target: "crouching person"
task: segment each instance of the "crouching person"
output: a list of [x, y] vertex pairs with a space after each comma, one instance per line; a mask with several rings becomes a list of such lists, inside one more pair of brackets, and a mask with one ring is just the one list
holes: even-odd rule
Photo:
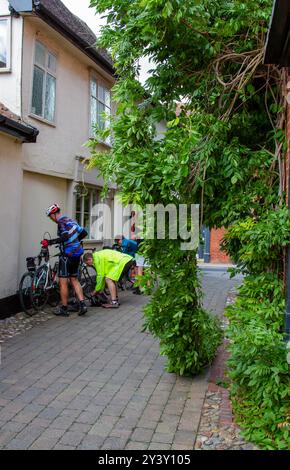
[[132, 256], [110, 249], [106, 249], [92, 253], [86, 253], [84, 256], [84, 261], [87, 265], [95, 268], [97, 274], [96, 283], [95, 294], [98, 294], [103, 291], [106, 285], [109, 290], [111, 299], [109, 303], [101, 305], [105, 308], [119, 308], [117, 283], [122, 277], [128, 275], [130, 269], [135, 263], [135, 262]]

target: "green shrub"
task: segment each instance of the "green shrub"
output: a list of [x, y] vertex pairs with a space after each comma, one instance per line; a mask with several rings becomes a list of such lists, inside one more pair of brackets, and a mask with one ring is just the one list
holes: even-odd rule
[[[214, 357], [222, 335], [218, 319], [204, 310], [201, 304], [202, 296], [197, 273], [196, 252], [183, 252], [176, 246], [173, 251], [172, 245], [177, 243], [173, 241], [167, 242], [155, 241], [152, 245], [163, 244], [162, 259], [152, 259], [153, 267], [158, 268], [158, 287], [153, 293], [150, 303], [145, 308], [145, 327], [155, 336], [159, 338], [161, 354], [167, 356], [168, 360], [167, 369], [171, 372], [175, 372], [181, 375], [195, 374], [201, 371], [203, 367], [211, 363]], [[164, 245], [168, 245], [170, 249], [166, 250]], [[147, 249], [150, 253], [150, 244]]]
[[[285, 304], [284, 283], [275, 272], [266, 272], [265, 263], [278, 270], [282, 261], [281, 257], [275, 257], [283, 245], [287, 243], [286, 234], [288, 222], [288, 215], [284, 209], [268, 218], [268, 226], [265, 226], [266, 217], [261, 223], [257, 222], [248, 225], [246, 230], [244, 224], [239, 222], [228, 231], [224, 245], [230, 247], [232, 242], [241, 246], [237, 254], [242, 253], [239, 259], [243, 259], [243, 269], [248, 272], [252, 269], [257, 272], [247, 275], [242, 286], [241, 286], [235, 303], [227, 308], [227, 316], [230, 321], [228, 332], [230, 357], [228, 363], [231, 382], [231, 392], [235, 414], [238, 422], [241, 426], [245, 437], [263, 448], [270, 449], [290, 449], [290, 374], [284, 338]], [[280, 231], [276, 222], [282, 214], [286, 217]], [[257, 239], [261, 240], [260, 247], [257, 243]]]
[[[99, 47], [108, 47], [112, 53], [118, 77], [114, 90], [118, 118], [112, 120], [113, 141], [111, 151], [100, 153], [98, 144], [105, 141], [110, 132], [109, 127], [88, 144], [92, 151], [91, 165], [99, 168], [108, 189], [110, 183], [117, 184], [125, 203], [137, 203], [144, 209], [147, 204], [200, 204], [200, 222], [209, 227], [227, 227], [229, 231], [224, 243], [224, 248], [247, 278], [235, 305], [229, 308], [231, 349], [230, 372], [233, 381], [232, 390], [236, 411], [248, 437], [266, 448], [285, 448], [288, 444], [287, 414], [289, 381], [283, 337], [284, 305], [283, 296], [284, 249], [288, 242], [289, 218], [285, 202], [284, 154], [286, 149], [284, 127], [286, 119], [285, 76], [276, 67], [263, 64], [264, 45], [274, 0], [206, 0], [194, 2], [175, 0], [90, 0], [98, 13], [107, 15], [108, 23], [102, 30]], [[159, 283], [145, 312], [145, 326], [160, 339], [162, 353], [169, 357], [168, 369], [181, 374], [196, 373], [212, 359], [220, 338], [220, 329], [215, 320], [203, 310], [197, 277], [195, 253], [182, 253], [174, 241], [146, 242], [147, 255]], [[144, 53], [156, 66], [143, 87], [137, 78]], [[166, 132], [161, 137], [156, 131], [161, 121], [169, 123]], [[177, 102], [183, 103], [177, 114]]]

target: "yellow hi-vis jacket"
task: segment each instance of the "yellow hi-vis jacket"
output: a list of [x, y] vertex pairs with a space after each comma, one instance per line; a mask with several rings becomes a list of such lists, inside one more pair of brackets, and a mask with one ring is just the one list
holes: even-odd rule
[[102, 291], [105, 287], [105, 278], [108, 278], [114, 281], [118, 281], [126, 264], [133, 259], [133, 257], [115, 250], [107, 249], [104, 250], [98, 251], [93, 253], [93, 263], [97, 273], [96, 280], [96, 286], [95, 288], [96, 292]]

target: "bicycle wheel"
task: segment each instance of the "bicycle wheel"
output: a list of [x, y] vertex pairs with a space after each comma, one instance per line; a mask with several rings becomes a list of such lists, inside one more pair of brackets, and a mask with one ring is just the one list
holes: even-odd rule
[[22, 277], [20, 282], [19, 285], [19, 299], [22, 310], [29, 316], [33, 316], [36, 313], [31, 302], [31, 290], [34, 274], [31, 272], [26, 272]]
[[46, 285], [47, 273], [47, 269], [48, 269], [46, 265], [39, 267], [34, 274], [31, 289], [31, 302], [33, 307], [37, 310], [39, 310], [45, 306], [48, 300], [48, 296], [49, 296], [48, 292], [45, 287]]
[[121, 278], [118, 282], [119, 287], [124, 291], [124, 290], [128, 290], [133, 288], [135, 280], [133, 280], [133, 274], [135, 266], [136, 265], [131, 265], [128, 270], [126, 270], [123, 274]]
[[58, 285], [54, 285], [52, 289], [49, 290], [48, 295], [48, 301], [47, 299], [48, 304], [52, 307], [56, 307], [59, 304], [60, 300], [60, 291]]
[[55, 307], [59, 304], [60, 300], [60, 289], [59, 284], [57, 280], [58, 270], [58, 262], [57, 262], [52, 270], [51, 269], [50, 275], [51, 283], [51, 287], [48, 291], [48, 303], [51, 307]]
[[92, 292], [94, 291], [96, 283], [96, 274], [94, 269], [93, 268], [89, 270], [87, 266], [81, 266], [80, 271], [79, 279], [81, 287], [82, 287], [84, 296], [88, 299], [91, 299]]

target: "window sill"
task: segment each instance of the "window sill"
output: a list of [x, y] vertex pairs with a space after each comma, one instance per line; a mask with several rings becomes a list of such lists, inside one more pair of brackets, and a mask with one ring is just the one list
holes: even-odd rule
[[33, 119], [41, 122], [50, 126], [54, 128], [56, 128], [56, 124], [43, 118], [32, 113], [31, 114], [30, 112], [29, 117]]
[[7, 68], [0, 68], [0, 73], [11, 73], [12, 71], [13, 70], [9, 67]]
[[104, 242], [103, 240], [88, 239], [84, 239], [86, 240], [83, 240], [83, 244], [85, 249], [89, 249], [93, 248], [97, 246], [103, 246]]
[[109, 143], [104, 142], [100, 142], [100, 145], [102, 145], [107, 148], [110, 149], [112, 149], [112, 145]]
[[[113, 148], [112, 147], [112, 144], [104, 141], [98, 141], [98, 145], [101, 145], [108, 148], [109, 149]], [[90, 140], [95, 140], [95, 137], [94, 136], [90, 136], [89, 139]]]

